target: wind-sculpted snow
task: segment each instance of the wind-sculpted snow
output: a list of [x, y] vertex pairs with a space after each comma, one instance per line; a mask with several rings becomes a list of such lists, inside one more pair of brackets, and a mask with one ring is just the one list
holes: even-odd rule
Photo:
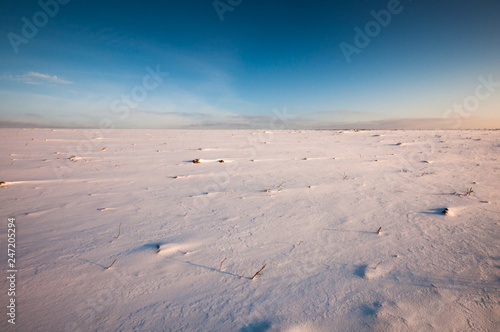
[[[114, 331], [118, 330], [195, 331], [395, 331], [498, 330], [500, 326], [499, 176], [500, 131], [452, 131], [216, 130], [140, 130], [2, 129], [0, 194], [4, 220], [0, 230], [5, 236], [9, 216], [17, 219], [17, 327], [18, 331]], [[4, 317], [0, 326], [6, 332], [10, 325]], [[1, 289], [9, 288], [5, 277]]]

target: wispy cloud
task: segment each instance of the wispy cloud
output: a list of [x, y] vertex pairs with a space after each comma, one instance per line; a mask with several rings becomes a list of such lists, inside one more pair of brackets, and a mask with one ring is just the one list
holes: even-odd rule
[[45, 74], [34, 72], [29, 72], [21, 75], [5, 75], [5, 74], [0, 77], [3, 80], [16, 81], [21, 82], [27, 84], [37, 85], [46, 84], [73, 84], [73, 82], [59, 78], [57, 75], [52, 76]]
[[[155, 128], [186, 129], [275, 129], [276, 122], [274, 116], [260, 115], [214, 114], [178, 112], [172, 111], [156, 112], [144, 110], [132, 110], [126, 121], [116, 120], [114, 124], [116, 128], [140, 128], [151, 129]], [[279, 123], [279, 128], [286, 129], [380, 129], [386, 130], [393, 129], [454, 129], [454, 123], [442, 118], [388, 118], [375, 120], [353, 121], [327, 121], [304, 117], [294, 117], [286, 120], [286, 123]], [[13, 128], [17, 127], [28, 128], [99, 128], [99, 117], [88, 117], [87, 112], [79, 118], [58, 120], [52, 116], [48, 117], [35, 113], [24, 113], [13, 117], [0, 116], [0, 128]], [[461, 124], [460, 129], [498, 129], [498, 122], [493, 122], [489, 119], [476, 116], [472, 116]]]
[[[325, 123], [326, 122], [321, 123], [312, 121], [305, 127], [310, 129], [314, 128], [327, 129], [411, 129], [422, 129], [426, 130], [439, 129], [454, 129], [454, 122], [448, 119], [438, 118], [432, 118], [388, 118], [377, 120], [373, 120], [350, 122], [337, 122], [333, 121]], [[459, 129], [491, 129], [498, 128], [498, 125], [485, 118], [471, 116], [471, 117], [462, 123]]]
[[40, 114], [32, 113], [24, 113], [23, 115], [26, 117], [32, 118], [36, 118], [40, 119], [43, 118]]
[[134, 110], [131, 110], [130, 113], [150, 115], [163, 116], [176, 116], [190, 118], [199, 118], [210, 117], [211, 115], [207, 113], [193, 112], [189, 112], [167, 111], [153, 111], [138, 109]]
[[365, 114], [368, 112], [364, 112], [353, 110], [345, 109], [342, 109], [338, 110], [325, 110], [316, 112], [316, 114], [321, 115], [338, 115], [342, 116], [349, 115], [356, 115]]
[[44, 118], [34, 120], [26, 119], [5, 119], [0, 117], [0, 128], [92, 128], [92, 126], [87, 125], [74, 121], [68, 121], [60, 122], [60, 121], [44, 119]]

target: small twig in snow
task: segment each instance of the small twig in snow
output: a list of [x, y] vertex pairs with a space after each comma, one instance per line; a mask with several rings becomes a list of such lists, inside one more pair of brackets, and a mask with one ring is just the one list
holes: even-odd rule
[[221, 262], [220, 265], [219, 270], [220, 272], [223, 264], [227, 258], [226, 256]]
[[116, 237], [117, 240], [119, 238], [121, 229], [121, 224], [122, 224], [121, 222], [119, 226], [118, 235]]
[[262, 272], [262, 270], [266, 267], [266, 263], [259, 271], [255, 273], [253, 277], [252, 276], [251, 280], [255, 280], [253, 279]]
[[110, 264], [112, 265], [110, 265], [105, 269], [109, 269], [113, 266], [117, 259], [116, 259]]

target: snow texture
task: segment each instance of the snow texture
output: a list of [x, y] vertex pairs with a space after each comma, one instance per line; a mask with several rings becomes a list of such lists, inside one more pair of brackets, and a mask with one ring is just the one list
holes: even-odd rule
[[[500, 131], [435, 131], [164, 130], [0, 129], [1, 179], [0, 195], [4, 220], [1, 224], [2, 246], [6, 252], [7, 217], [17, 217], [17, 331], [178, 331], [500, 331], [500, 253], [499, 249], [500, 189]], [[7, 305], [7, 280], [3, 277], [1, 303]], [[13, 329], [4, 316], [0, 330]], [[254, 281], [250, 278], [266, 264]]]

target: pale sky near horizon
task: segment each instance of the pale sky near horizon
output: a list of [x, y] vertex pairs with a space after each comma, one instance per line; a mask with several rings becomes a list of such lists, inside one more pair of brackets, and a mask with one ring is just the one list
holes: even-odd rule
[[391, 0], [387, 1], [288, 1], [212, 0], [138, 1], [6, 0], [1, 4], [0, 91], [0, 127], [96, 127], [108, 125], [119, 128], [271, 128], [276, 114], [287, 114], [287, 128], [500, 128], [500, 2], [494, 0], [470, 1]]

